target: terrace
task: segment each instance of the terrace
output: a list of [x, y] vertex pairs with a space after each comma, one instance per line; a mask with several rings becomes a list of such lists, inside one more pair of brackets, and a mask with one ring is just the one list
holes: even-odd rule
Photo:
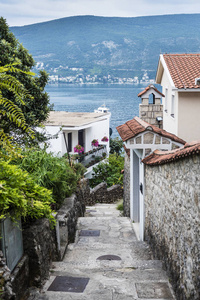
[[76, 154], [71, 155], [71, 157], [76, 163], [80, 163], [84, 165], [87, 169], [93, 166], [99, 162], [105, 159], [108, 155], [106, 147], [106, 145], [99, 145], [98, 147], [94, 147], [93, 149], [89, 151], [84, 153]]

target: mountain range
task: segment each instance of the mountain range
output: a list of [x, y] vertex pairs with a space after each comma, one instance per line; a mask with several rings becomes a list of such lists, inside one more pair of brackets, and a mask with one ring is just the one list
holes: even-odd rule
[[160, 52], [161, 53], [195, 53], [200, 52], [200, 14], [181, 14], [179, 15], [172, 15], [136, 17], [131, 18], [113, 17], [81, 16], [68, 17], [51, 21], [18, 27], [9, 27], [19, 41], [33, 56], [37, 63], [37, 67], [46, 69], [51, 75], [68, 76], [72, 75], [76, 73], [104, 76], [108, 75], [122, 77], [132, 77], [137, 76], [141, 78], [145, 71], [151, 79], [155, 77]]

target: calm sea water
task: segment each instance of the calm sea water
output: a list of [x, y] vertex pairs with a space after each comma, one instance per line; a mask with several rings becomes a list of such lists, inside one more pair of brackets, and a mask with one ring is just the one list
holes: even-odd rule
[[108, 107], [111, 113], [111, 121], [110, 126], [113, 131], [112, 137], [118, 136], [117, 132], [116, 127], [135, 117], [139, 115], [139, 106], [141, 99], [137, 97], [138, 93], [148, 85], [80, 85], [82, 86], [75, 85], [61, 84], [57, 85], [55, 84], [46, 86], [46, 90], [50, 96], [50, 102], [54, 104], [54, 110], [59, 111], [82, 112], [92, 112], [100, 106], [105, 103], [106, 107]]

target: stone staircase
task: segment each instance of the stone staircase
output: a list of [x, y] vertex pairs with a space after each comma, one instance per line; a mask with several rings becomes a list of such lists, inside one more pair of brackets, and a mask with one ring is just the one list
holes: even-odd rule
[[161, 261], [153, 260], [151, 251], [147, 243], [138, 241], [134, 232], [132, 224], [129, 218], [120, 216], [115, 204], [97, 204], [93, 207], [88, 207], [86, 211], [86, 217], [79, 219], [77, 227], [76, 239], [74, 244], [70, 244], [62, 262], [54, 262], [51, 272], [50, 278], [44, 286], [42, 291], [30, 299], [68, 300], [132, 300], [136, 299], [145, 300], [152, 300], [156, 299], [169, 300], [175, 299], [166, 273], [162, 269]]

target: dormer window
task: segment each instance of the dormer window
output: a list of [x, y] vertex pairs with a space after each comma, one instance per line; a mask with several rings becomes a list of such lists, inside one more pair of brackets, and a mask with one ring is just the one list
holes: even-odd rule
[[196, 85], [200, 86], [200, 78], [195, 78], [195, 85]]

